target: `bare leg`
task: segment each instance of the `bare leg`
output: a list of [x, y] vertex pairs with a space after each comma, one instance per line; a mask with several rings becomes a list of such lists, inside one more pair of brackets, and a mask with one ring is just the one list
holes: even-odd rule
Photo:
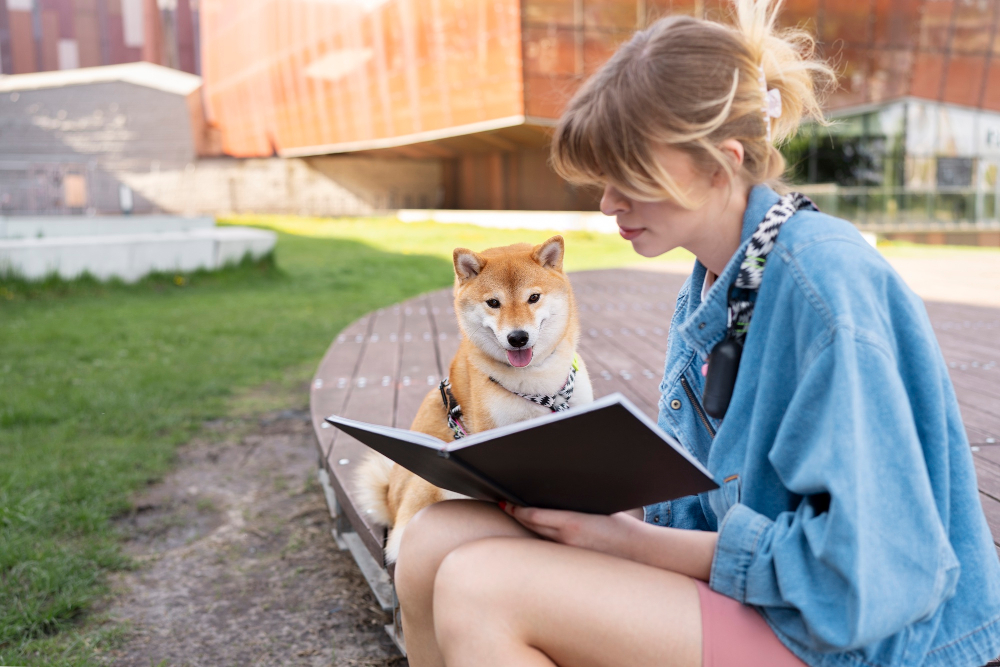
[[455, 500], [434, 504], [422, 510], [409, 522], [404, 530], [395, 572], [395, 585], [401, 608], [404, 634], [409, 663], [413, 667], [444, 667], [444, 661], [437, 644], [434, 623], [433, 600], [434, 583], [440, 564], [451, 551], [467, 543], [489, 537], [523, 538], [537, 541], [537, 536], [526, 529], [496, 507], [479, 501]]
[[694, 581], [682, 575], [595, 552], [537, 540], [494, 538], [472, 542], [451, 551], [439, 568], [434, 591], [434, 616], [437, 640], [449, 667], [529, 666], [596, 667], [700, 666], [702, 634], [699, 596]]

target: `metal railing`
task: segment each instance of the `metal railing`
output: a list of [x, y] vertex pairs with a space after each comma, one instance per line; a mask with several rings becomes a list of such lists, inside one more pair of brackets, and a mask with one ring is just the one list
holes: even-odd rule
[[995, 192], [965, 188], [943, 188], [931, 191], [919, 191], [898, 187], [843, 187], [831, 185], [797, 185], [792, 188], [809, 196], [822, 211], [851, 221], [860, 226], [887, 230], [912, 231], [942, 231], [965, 230], [971, 231], [1000, 229], [1000, 211], [997, 204], [1000, 199]]

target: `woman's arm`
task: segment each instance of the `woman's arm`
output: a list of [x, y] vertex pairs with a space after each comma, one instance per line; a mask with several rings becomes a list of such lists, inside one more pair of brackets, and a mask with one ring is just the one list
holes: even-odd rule
[[[922, 357], [902, 351], [908, 361], [897, 362], [890, 347], [867, 332], [844, 326], [832, 332], [801, 373], [769, 447], [767, 460], [786, 489], [802, 498], [794, 507], [769, 517], [744, 504], [733, 505], [720, 523], [711, 581], [712, 589], [748, 605], [796, 610], [801, 616], [784, 628], [792, 639], [820, 651], [846, 651], [862, 648], [900, 632], [908, 625], [931, 618], [955, 592], [960, 570], [943, 515], [947, 516], [950, 491], [946, 479], [952, 462], [944, 445], [951, 436], [943, 407], [948, 399], [946, 393], [914, 392], [924, 403], [913, 403], [903, 379], [929, 387], [947, 387], [937, 374], [946, 372], [942, 363], [934, 361], [933, 340]], [[781, 377], [762, 378], [762, 396], [774, 391]]]
[[564, 511], [520, 507], [505, 505], [505, 511], [527, 528], [547, 539], [560, 543], [601, 552], [706, 581], [710, 576], [718, 533], [653, 526], [625, 513], [603, 516]]

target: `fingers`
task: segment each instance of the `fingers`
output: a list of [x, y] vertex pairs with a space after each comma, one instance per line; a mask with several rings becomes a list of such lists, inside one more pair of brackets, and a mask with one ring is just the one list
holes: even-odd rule
[[[525, 508], [501, 501], [499, 504], [501, 510], [532, 531], [544, 536], [551, 538], [551, 527], [537, 522], [537, 514], [538, 510], [535, 508]], [[546, 535], [543, 530], [550, 534]]]
[[530, 507], [522, 507], [508, 503], [501, 502], [500, 506], [502, 510], [522, 523], [550, 527], [558, 527], [566, 524], [574, 513], [565, 511]]
[[627, 551], [631, 533], [642, 521], [623, 512], [608, 516], [593, 515], [569, 511], [524, 507], [502, 502], [500, 508], [523, 526], [541, 537], [554, 542], [593, 550], [620, 556]]
[[516, 506], [509, 503], [501, 503], [501, 509], [526, 528], [546, 539], [559, 543], [570, 544], [574, 541], [572, 536], [579, 530], [577, 513], [565, 511]]

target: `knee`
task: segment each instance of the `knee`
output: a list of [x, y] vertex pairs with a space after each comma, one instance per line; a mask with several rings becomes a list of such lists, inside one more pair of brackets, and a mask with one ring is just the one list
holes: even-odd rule
[[500, 578], [496, 570], [497, 543], [504, 540], [488, 539], [462, 545], [448, 554], [439, 566], [433, 587], [434, 624], [438, 642], [443, 650], [471, 633], [470, 623], [480, 624], [486, 622], [486, 617], [501, 612], [501, 596], [496, 589]]
[[403, 604], [412, 596], [430, 592], [440, 562], [447, 554], [450, 541], [449, 536], [453, 531], [456, 522], [465, 520], [463, 508], [455, 506], [462, 504], [455, 501], [447, 501], [428, 506], [419, 511], [407, 524], [402, 534], [395, 572], [395, 581], [397, 594]]

